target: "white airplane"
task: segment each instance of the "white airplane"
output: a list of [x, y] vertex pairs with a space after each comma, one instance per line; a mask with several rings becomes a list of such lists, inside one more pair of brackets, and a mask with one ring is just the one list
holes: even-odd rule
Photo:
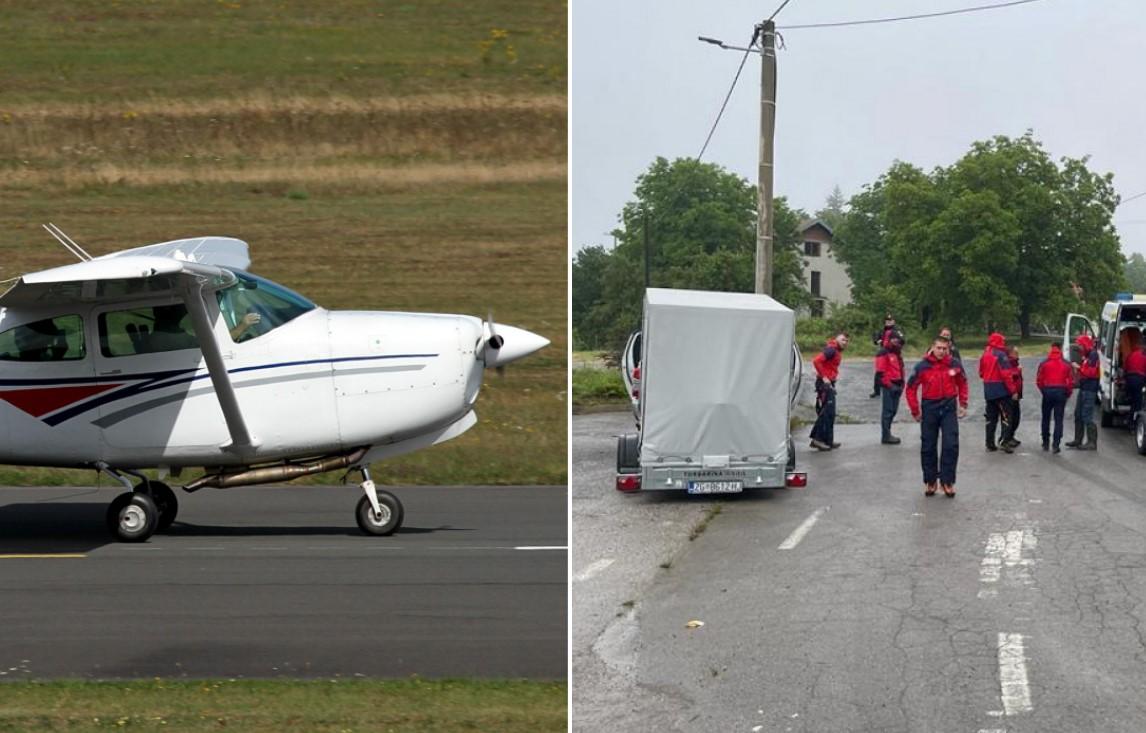
[[107, 527], [121, 541], [140, 542], [173, 523], [179, 506], [172, 488], [139, 472], [146, 467], [177, 478], [189, 467], [204, 467], [205, 474], [182, 485], [188, 491], [278, 482], [336, 469], [359, 473], [364, 494], [356, 509], [357, 524], [369, 535], [391, 535], [402, 523], [403, 507], [395, 495], [374, 487], [368, 464], [450, 440], [476, 424], [473, 408], [486, 368], [502, 366], [543, 348], [550, 341], [529, 331], [461, 315], [326, 310], [282, 286], [247, 272], [250, 262], [247, 243], [233, 238], [206, 237], [166, 242], [92, 258], [57, 228], [49, 229], [81, 262], [22, 276], [0, 298], [0, 464], [97, 469], [128, 488], [110, 504]]

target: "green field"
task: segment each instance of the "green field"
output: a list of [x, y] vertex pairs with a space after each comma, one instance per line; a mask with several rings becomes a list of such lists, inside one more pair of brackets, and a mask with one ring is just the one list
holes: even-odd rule
[[433, 731], [497, 731], [501, 733], [565, 732], [567, 687], [564, 683], [403, 680], [399, 681], [341, 680], [322, 681], [158, 680], [139, 682], [60, 682], [0, 684], [0, 732], [91, 733], [107, 731], [289, 733], [407, 733]]
[[[251, 244], [252, 270], [297, 290], [325, 307], [467, 313], [526, 328], [551, 339], [551, 347], [488, 378], [476, 407], [479, 425], [450, 443], [374, 466], [376, 479], [387, 484], [476, 483], [565, 483], [568, 408], [566, 355], [566, 6], [556, 2], [182, 2], [46, 0], [5, 6], [6, 42], [0, 56], [0, 280], [72, 260], [39, 226], [49, 220], [60, 226], [94, 255], [159, 241], [208, 234], [239, 237]], [[0, 483], [87, 484], [94, 479], [89, 472], [2, 469]]]

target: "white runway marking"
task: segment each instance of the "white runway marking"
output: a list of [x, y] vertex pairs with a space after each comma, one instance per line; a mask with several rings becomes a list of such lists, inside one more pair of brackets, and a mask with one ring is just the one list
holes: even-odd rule
[[1033, 711], [1030, 694], [1024, 646], [1024, 638], [1022, 634], [999, 632], [998, 637], [998, 659], [1001, 696], [1005, 714], [1009, 716]]
[[544, 551], [548, 550], [559, 551], [565, 551], [569, 548], [566, 546], [518, 546], [513, 548], [516, 550], [529, 551]]
[[789, 550], [796, 547], [808, 533], [818, 520], [830, 507], [825, 507], [816, 511], [810, 516], [785, 539], [778, 547], [779, 550]]
[[614, 559], [610, 558], [603, 558], [592, 563], [579, 573], [573, 577], [575, 582], [582, 582], [588, 580], [609, 567], [614, 563]]

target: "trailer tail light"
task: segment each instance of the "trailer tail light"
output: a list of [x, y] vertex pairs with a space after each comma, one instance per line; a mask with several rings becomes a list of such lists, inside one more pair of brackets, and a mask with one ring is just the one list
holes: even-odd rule
[[805, 488], [807, 485], [807, 472], [794, 472], [786, 474], [786, 487], [791, 488]]
[[623, 492], [632, 492], [639, 491], [641, 487], [641, 478], [640, 474], [618, 474], [616, 477], [616, 482], [615, 486], [616, 490]]

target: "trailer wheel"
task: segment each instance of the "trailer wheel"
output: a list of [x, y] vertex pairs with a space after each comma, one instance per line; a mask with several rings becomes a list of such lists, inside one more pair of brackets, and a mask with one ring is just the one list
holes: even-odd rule
[[1140, 455], [1146, 455], [1146, 413], [1140, 412], [1136, 415], [1135, 426], [1135, 442], [1137, 450]]
[[639, 434], [625, 434], [618, 436], [617, 451], [617, 474], [639, 473], [640, 469], [639, 448]]
[[794, 442], [791, 436], [789, 436], [788, 443], [788, 456], [786, 468], [788, 472], [794, 471], [796, 467], [796, 456], [794, 446]]

